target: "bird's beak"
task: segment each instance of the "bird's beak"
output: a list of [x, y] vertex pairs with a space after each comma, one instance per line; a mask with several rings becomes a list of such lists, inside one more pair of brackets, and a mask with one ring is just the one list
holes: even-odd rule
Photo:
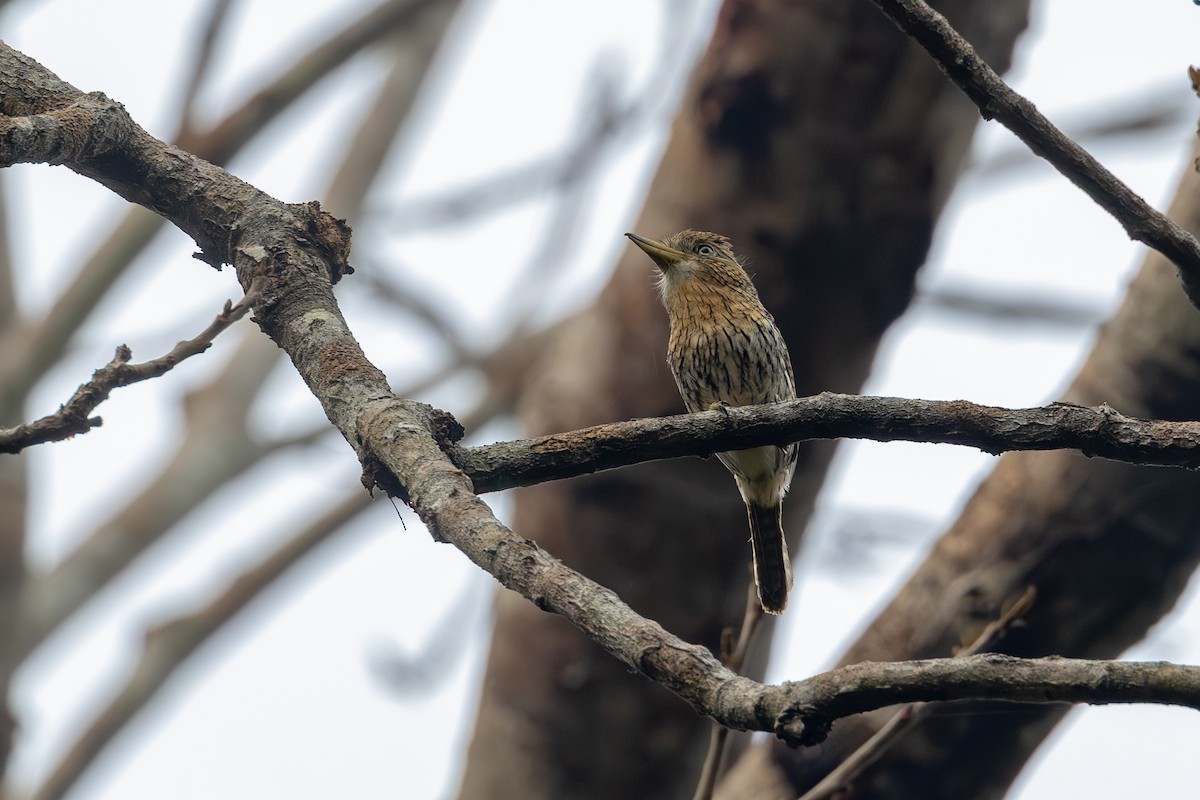
[[627, 237], [650, 257], [660, 269], [666, 270], [687, 258], [687, 254], [669, 247], [660, 242], [643, 237], [633, 233], [625, 233]]

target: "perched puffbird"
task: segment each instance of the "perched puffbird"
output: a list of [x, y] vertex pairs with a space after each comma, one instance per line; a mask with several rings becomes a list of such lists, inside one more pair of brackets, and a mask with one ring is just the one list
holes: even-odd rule
[[[753, 285], [727, 238], [718, 234], [686, 230], [659, 242], [630, 233], [625, 234], [652, 259], [661, 275], [659, 286], [670, 324], [668, 362], [688, 411], [697, 412], [721, 406], [744, 406], [784, 401], [796, 398], [793, 372], [787, 347], [770, 313], [764, 308]], [[781, 447], [771, 445], [717, 454], [734, 477], [748, 512], [755, 581], [761, 605], [766, 612], [777, 615], [785, 609], [791, 582], [790, 562], [781, 522], [781, 505], [795, 470], [797, 445]]]

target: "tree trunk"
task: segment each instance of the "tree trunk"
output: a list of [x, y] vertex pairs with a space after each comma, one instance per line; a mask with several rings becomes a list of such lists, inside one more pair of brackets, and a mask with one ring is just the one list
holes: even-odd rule
[[[870, 4], [835, 1], [727, 0], [709, 48], [697, 67], [636, 230], [657, 238], [687, 227], [724, 232], [750, 261], [758, 287], [790, 345], [800, 394], [859, 389], [884, 331], [908, 304], [936, 220], [965, 155], [977, 114], [921, 52]], [[707, 742], [708, 724], [668, 693], [636, 677], [565, 624], [510, 593], [501, 593], [479, 713], [460, 798], [689, 797]], [[740, 621], [750, 572], [745, 512], [732, 480], [715, 459], [660, 462], [519, 491], [513, 527], [686, 639], [717, 647], [721, 629]], [[666, 323], [644, 254], [630, 248], [596, 302], [566, 325], [523, 393], [522, 416], [531, 435], [683, 409], [664, 361]], [[980, 3], [958, 0], [938, 5], [996, 67], [1004, 69], [1028, 12], [1027, 0]], [[793, 544], [804, 527], [833, 448], [806, 445], [784, 513]], [[755, 664], [760, 672], [771, 630], [767, 625]]]

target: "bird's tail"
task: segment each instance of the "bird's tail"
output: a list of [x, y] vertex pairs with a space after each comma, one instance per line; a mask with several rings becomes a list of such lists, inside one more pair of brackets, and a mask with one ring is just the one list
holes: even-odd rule
[[750, 502], [747, 506], [752, 547], [754, 576], [759, 599], [764, 611], [770, 614], [780, 614], [786, 608], [789, 590], [792, 584], [790, 560], [781, 522], [782, 503], [764, 507]]

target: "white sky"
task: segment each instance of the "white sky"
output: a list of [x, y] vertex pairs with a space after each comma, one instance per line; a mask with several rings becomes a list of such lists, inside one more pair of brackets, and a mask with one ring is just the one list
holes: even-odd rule
[[[198, 655], [76, 791], [76, 798], [447, 797], [456, 787], [486, 644], [491, 583], [450, 547], [433, 544], [409, 514], [405, 531], [382, 503], [347, 535], [301, 566]], [[554, 153], [575, 130], [586, 95], [580, 87], [601, 61], [632, 97], [647, 84], [657, 57], [658, 5], [645, 2], [482, 2], [458, 24], [458, 40], [436, 74], [443, 91], [424, 100], [410, 150], [388, 168], [378, 212]], [[358, 474], [352, 453], [339, 443], [272, 461], [253, 485], [224, 491], [174, 539], [153, 551], [19, 676], [17, 708], [22, 723], [15, 775], [32, 785], [134, 661], [143, 628], [203, 602], [245, 559], [263, 552]], [[991, 464], [990, 457], [950, 446], [850, 443], [842, 449], [798, 573], [802, 596], [777, 645], [771, 679], [796, 678], [826, 666], [905, 576]], [[928, 285], [973, 281], [1001, 290], [1114, 307], [1140, 255], [1115, 223], [1050, 169], [1035, 163], [1002, 180], [966, 180], [945, 215], [923, 281]], [[1041, 1], [1011, 80], [1065, 127], [1172, 88], [1189, 104], [1186, 66], [1199, 60], [1200, 9], [1185, 0], [1066, 2]], [[52, 0], [15, 4], [3, 19], [3, 38], [85, 91], [99, 89], [126, 104], [135, 119], [160, 136], [170, 136], [183, 62], [204, 5], [198, 2]], [[121, 391], [103, 406], [104, 429], [36, 452], [33, 559], [42, 567], [57, 558], [168, 456], [179, 423], [174, 399], [204, 380], [232, 350], [228, 337], [162, 381]], [[980, 325], [920, 310], [892, 330], [867, 392], [1026, 406], [1053, 399], [1091, 343], [1091, 331]], [[1192, 755], [1200, 720], [1182, 710], [1134, 707], [1076, 711], [1020, 781], [1019, 798], [1185, 796], [1197, 781]], [[53, 408], [123, 340], [145, 359], [202, 328], [237, 284], [190, 259], [191, 243], [173, 230], [150, 250], [71, 355], [35, 395], [35, 415]], [[533, 249], [550, 207], [537, 200], [462, 228], [376, 236], [369, 243], [406, 266], [417, 286], [454, 298], [472, 341], [484, 341], [504, 313], [497, 306]], [[21, 167], [6, 175], [27, 305], [43, 308], [124, 206], [104, 190], [63, 169]], [[231, 165], [234, 172], [284, 200], [303, 201], [319, 193], [336, 159], [339, 113], [361, 110], [381, 80], [381, 63], [360, 58], [280, 120]], [[367, 6], [366, 2], [244, 0], [204, 98], [212, 119], [237, 102], [287, 57]], [[545, 319], [571, 311], [600, 285], [635, 211], [664, 132], [652, 126], [626, 143], [593, 183], [579, 258], [545, 290]], [[1176, 128], [1131, 148], [1115, 143], [1096, 148], [1094, 155], [1160, 208], [1169, 197], [1196, 128], [1186, 117]], [[413, 695], [398, 696], [371, 672], [372, 655], [392, 647], [414, 655], [452, 612], [466, 644], [447, 677]], [[838, 518], [869, 511], [891, 514], [914, 531], [873, 551], [869, 569], [824, 571], [838, 550], [828, 536]], [[421, 338], [372, 316], [346, 283], [339, 287], [353, 328], [384, 367], [421, 375]], [[1200, 663], [1200, 609], [1191, 599], [1129, 655]], [[288, 371], [277, 376], [273, 392], [290, 420], [320, 418], [315, 405]], [[977, 139], [980, 157], [1014, 147], [1013, 138], [993, 123]], [[679, 41], [699, 43], [712, 0]], [[462, 413], [460, 384], [432, 400]], [[120, 440], [127, 458], [114, 461], [110, 443]], [[502, 515], [507, 501], [488, 498]]]

